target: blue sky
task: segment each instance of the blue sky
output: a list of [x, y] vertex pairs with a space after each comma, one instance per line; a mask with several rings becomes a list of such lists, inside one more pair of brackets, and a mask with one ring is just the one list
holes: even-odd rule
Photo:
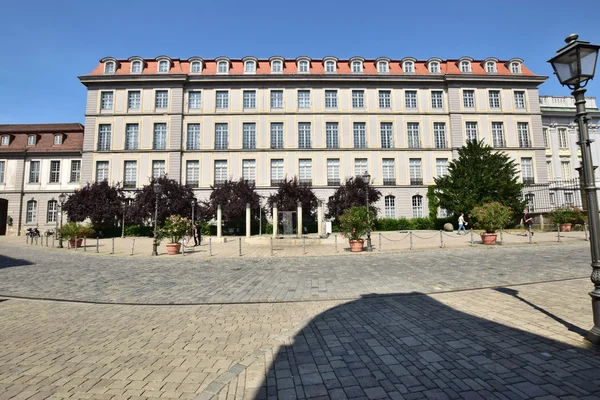
[[[253, 55], [258, 57], [306, 55], [317, 58], [329, 55], [345, 58], [357, 55], [369, 58], [385, 55], [394, 58], [412, 56], [422, 60], [432, 57], [455, 58], [465, 55], [478, 59], [492, 56], [501, 59], [520, 57], [536, 73], [551, 76], [540, 88], [541, 94], [569, 95], [569, 90], [559, 85], [547, 61], [564, 44], [563, 40], [570, 33], [579, 33], [580, 39], [600, 44], [600, 0], [447, 1], [433, 0], [408, 2], [396, 0], [386, 2], [302, 0], [297, 2], [266, 0], [256, 2], [240, 1], [208, 1], [104, 0], [98, 3], [82, 0], [4, 1], [0, 16], [0, 54], [4, 55], [0, 67], [0, 123], [84, 122], [85, 88], [76, 77], [90, 72], [104, 55], [122, 58], [138, 55], [149, 58], [164, 54], [178, 59], [195, 55], [210, 59], [224, 54], [233, 58]], [[600, 67], [597, 80], [588, 84], [588, 95], [600, 97]]]

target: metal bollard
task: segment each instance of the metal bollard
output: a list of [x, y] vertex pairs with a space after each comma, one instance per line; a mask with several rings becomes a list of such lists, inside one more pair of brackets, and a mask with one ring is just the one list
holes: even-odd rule
[[500, 231], [500, 244], [504, 245], [503, 244], [503, 228], [501, 228]]
[[181, 248], [181, 252], [182, 256], [185, 256], [185, 243], [182, 239]]
[[273, 239], [271, 236], [270, 240], [270, 244], [271, 256], [273, 256], [274, 255], [273, 250]]
[[444, 248], [443, 236], [443, 232], [441, 229], [440, 231], [440, 248]]
[[52, 236], [52, 246], [54, 249], [55, 245], [55, 238], [56, 237]]
[[528, 243], [531, 244], [532, 242], [532, 235], [530, 231], [528, 231]]
[[337, 235], [338, 234], [334, 235], [335, 243], [335, 249], [336, 253], [338, 252], [337, 239]]
[[83, 247], [85, 253], [87, 250], [86, 237], [84, 237], [83, 242]]
[[97, 236], [96, 247], [96, 253], [99, 253], [99, 239]]
[[212, 253], [212, 238], [209, 238], [209, 256], [210, 256], [214, 255]]
[[78, 239], [79, 238], [75, 237], [74, 248], [75, 251], [77, 251], [77, 247]]
[[586, 222], [584, 222], [584, 227], [585, 239], [586, 241], [590, 240], [588, 238], [588, 227]]
[[35, 242], [36, 246], [38, 243], [38, 239], [39, 238], [35, 237]]
[[378, 250], [380, 253], [381, 249], [381, 242], [382, 244], [381, 237], [382, 237], [381, 233], [379, 233], [378, 244]]
[[49, 242], [48, 236], [46, 236], [46, 247], [48, 247], [48, 240]]
[[239, 256], [242, 256], [242, 243], [241, 238], [238, 238], [239, 250]]
[[470, 246], [473, 246], [474, 243], [473, 238], [473, 230], [471, 227], [470, 234]]
[[560, 225], [557, 224], [557, 234], [558, 242], [560, 242]]
[[410, 250], [414, 249], [413, 248], [413, 236], [412, 231], [409, 232], [409, 236]]
[[109, 254], [114, 254], [115, 252], [115, 238], [112, 238], [112, 252]]
[[306, 253], [305, 248], [305, 237], [301, 238], [303, 239], [302, 245], [303, 251], [303, 255], [307, 254]]
[[133, 239], [132, 243], [131, 254], [129, 255], [133, 256], [134, 253], [135, 239]]

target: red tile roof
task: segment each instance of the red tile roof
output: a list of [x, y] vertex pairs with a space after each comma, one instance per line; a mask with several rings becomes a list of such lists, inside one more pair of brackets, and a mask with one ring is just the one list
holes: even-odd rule
[[48, 124], [0, 124], [0, 133], [48, 133], [52, 133], [75, 132], [79, 131], [83, 132], [84, 128], [82, 124], [78, 123], [50, 123]]
[[[10, 141], [8, 146], [0, 146], [0, 153], [20, 153], [25, 150], [32, 153], [45, 152], [80, 152], [83, 148], [84, 127], [78, 123], [60, 123], [58, 124], [10, 124], [0, 125], [0, 137], [10, 135]], [[30, 134], [35, 134], [37, 138], [35, 145], [27, 145], [28, 137]], [[57, 134], [63, 134], [63, 140], [62, 144], [54, 145], [54, 136]]]

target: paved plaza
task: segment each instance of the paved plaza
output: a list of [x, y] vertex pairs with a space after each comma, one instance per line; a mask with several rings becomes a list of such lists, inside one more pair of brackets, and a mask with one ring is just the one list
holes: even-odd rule
[[600, 352], [582, 339], [591, 325], [589, 243], [582, 240], [490, 247], [467, 245], [426, 250], [287, 257], [206, 257], [201, 255], [156, 257], [99, 254], [26, 245], [19, 239], [0, 240], [0, 314], [0, 399], [297, 399], [311, 398], [332, 399], [528, 399], [600, 399]]

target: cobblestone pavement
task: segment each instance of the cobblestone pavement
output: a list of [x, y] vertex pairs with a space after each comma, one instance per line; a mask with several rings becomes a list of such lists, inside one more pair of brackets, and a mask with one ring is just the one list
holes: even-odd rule
[[454, 248], [398, 253], [367, 253], [317, 257], [209, 259], [173, 256], [139, 258], [123, 256], [90, 256], [82, 252], [64, 251], [0, 242], [0, 295], [22, 297], [130, 304], [184, 304], [355, 299], [370, 293], [403, 293], [418, 292], [427, 293], [586, 277], [590, 272], [589, 243], [583, 242], [539, 246]]

